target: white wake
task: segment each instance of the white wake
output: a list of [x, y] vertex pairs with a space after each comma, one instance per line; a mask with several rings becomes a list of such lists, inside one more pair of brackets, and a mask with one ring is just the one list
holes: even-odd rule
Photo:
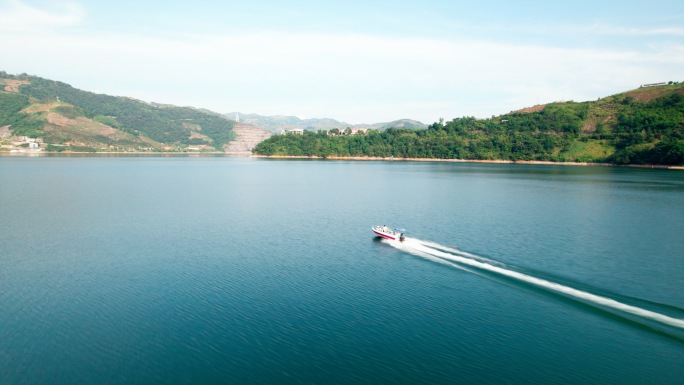
[[581, 301], [594, 306], [606, 308], [629, 314], [676, 328], [684, 329], [684, 319], [680, 319], [620, 302], [612, 299], [583, 291], [557, 283], [511, 270], [501, 266], [497, 266], [497, 262], [431, 242], [423, 241], [413, 238], [408, 238], [403, 242], [389, 241], [388, 243], [394, 247], [407, 252], [424, 257], [427, 255], [454, 262], [458, 264], [473, 267], [477, 269], [494, 273], [528, 283]]

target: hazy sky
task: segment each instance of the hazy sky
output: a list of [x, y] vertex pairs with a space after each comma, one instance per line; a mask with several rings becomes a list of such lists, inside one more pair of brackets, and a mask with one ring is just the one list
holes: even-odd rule
[[237, 111], [267, 115], [296, 115], [302, 117], [327, 117], [354, 123], [370, 123], [413, 117], [426, 123], [463, 116], [490, 117], [535, 104], [561, 100], [586, 101], [635, 88], [641, 84], [671, 80], [684, 81], [684, 1], [449, 1], [433, 0], [411, 1], [208, 1], [128, 1], [0, 0], [0, 69], [14, 74], [25, 73], [62, 81], [85, 90], [157, 102], [206, 108], [219, 112]]

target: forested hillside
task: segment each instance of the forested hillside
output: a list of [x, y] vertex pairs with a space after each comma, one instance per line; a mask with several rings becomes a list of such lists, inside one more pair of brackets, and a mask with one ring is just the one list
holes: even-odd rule
[[[334, 156], [456, 159], [475, 160], [530, 160], [564, 162], [590, 162], [628, 164], [684, 165], [684, 84], [672, 83], [667, 85], [641, 88], [590, 102], [560, 102], [537, 106], [486, 119], [466, 117], [435, 123], [424, 129], [415, 129], [410, 121], [398, 121], [406, 128], [372, 129], [349, 135], [356, 130], [305, 131], [303, 135], [276, 135], [256, 146], [254, 153], [262, 155], [307, 156], [329, 157]], [[40, 139], [40, 148], [55, 151], [221, 151], [235, 135], [232, 129], [235, 122], [219, 114], [194, 108], [163, 105], [79, 90], [64, 83], [27, 75], [10, 75], [0, 70], [0, 140], [0, 150], [9, 152], [8, 136]]]
[[458, 118], [446, 123], [435, 123], [425, 130], [390, 129], [383, 132], [369, 131], [364, 134], [337, 136], [323, 131], [301, 135], [276, 135], [258, 145], [253, 152], [260, 155], [315, 156], [324, 157], [339, 156], [492, 160], [530, 160], [568, 162], [603, 162], [621, 164], [647, 164], [684, 165], [684, 85], [672, 84], [665, 86], [639, 89], [592, 102], [571, 102], [553, 103], [526, 111], [515, 112], [488, 119], [478, 119], [471, 117]]
[[[105, 95], [80, 90], [64, 83], [26, 75], [14, 76], [1, 72], [0, 79], [21, 81], [16, 90], [0, 91], [0, 126], [9, 125], [14, 135], [23, 135], [31, 137], [42, 137], [46, 135], [45, 128], [49, 126], [48, 113], [57, 114], [73, 122], [80, 118], [87, 119], [129, 135], [135, 143], [135, 137], [146, 138], [139, 145], [165, 144], [167, 148], [182, 149], [191, 145], [208, 147], [219, 150], [233, 138], [232, 129], [234, 122], [219, 114], [188, 107], [180, 107], [154, 104], [128, 98]], [[22, 112], [33, 104], [40, 104], [51, 107], [38, 108], [32, 113]], [[67, 131], [71, 126], [65, 124], [59, 128]], [[106, 138], [100, 138], [101, 143], [112, 142]], [[69, 140], [68, 135], [61, 135], [64, 140]]]

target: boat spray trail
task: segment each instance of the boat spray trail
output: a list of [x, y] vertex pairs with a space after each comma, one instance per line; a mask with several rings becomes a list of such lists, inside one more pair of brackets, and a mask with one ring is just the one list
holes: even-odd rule
[[452, 248], [421, 240], [410, 238], [403, 242], [389, 242], [392, 246], [416, 255], [429, 255], [477, 269], [481, 271], [486, 271], [527, 283], [562, 295], [611, 312], [637, 322], [641, 320], [653, 321], [658, 324], [664, 325], [684, 331], [684, 320], [631, 305], [554, 282], [512, 270], [497, 262], [493, 261]]
[[400, 242], [384, 240], [389, 243], [396, 248], [422, 258], [438, 263], [479, 275], [483, 275], [474, 270], [439, 257], [415, 249], [410, 246], [410, 242]]

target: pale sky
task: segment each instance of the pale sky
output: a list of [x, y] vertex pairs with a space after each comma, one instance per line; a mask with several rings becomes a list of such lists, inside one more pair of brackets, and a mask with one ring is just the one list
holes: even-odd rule
[[451, 1], [433, 0], [411, 1], [272, 1], [170, 1], [0, 0], [0, 69], [12, 74], [25, 73], [61, 81], [87, 91], [132, 97], [147, 101], [210, 109], [217, 112], [239, 111], [264, 115], [294, 115], [307, 118], [324, 117], [354, 123], [376, 123], [411, 117], [430, 125], [441, 117], [447, 120], [462, 116], [489, 117], [536, 104], [562, 100], [587, 101], [635, 88], [641, 84], [665, 81], [684, 81], [684, 1]]

